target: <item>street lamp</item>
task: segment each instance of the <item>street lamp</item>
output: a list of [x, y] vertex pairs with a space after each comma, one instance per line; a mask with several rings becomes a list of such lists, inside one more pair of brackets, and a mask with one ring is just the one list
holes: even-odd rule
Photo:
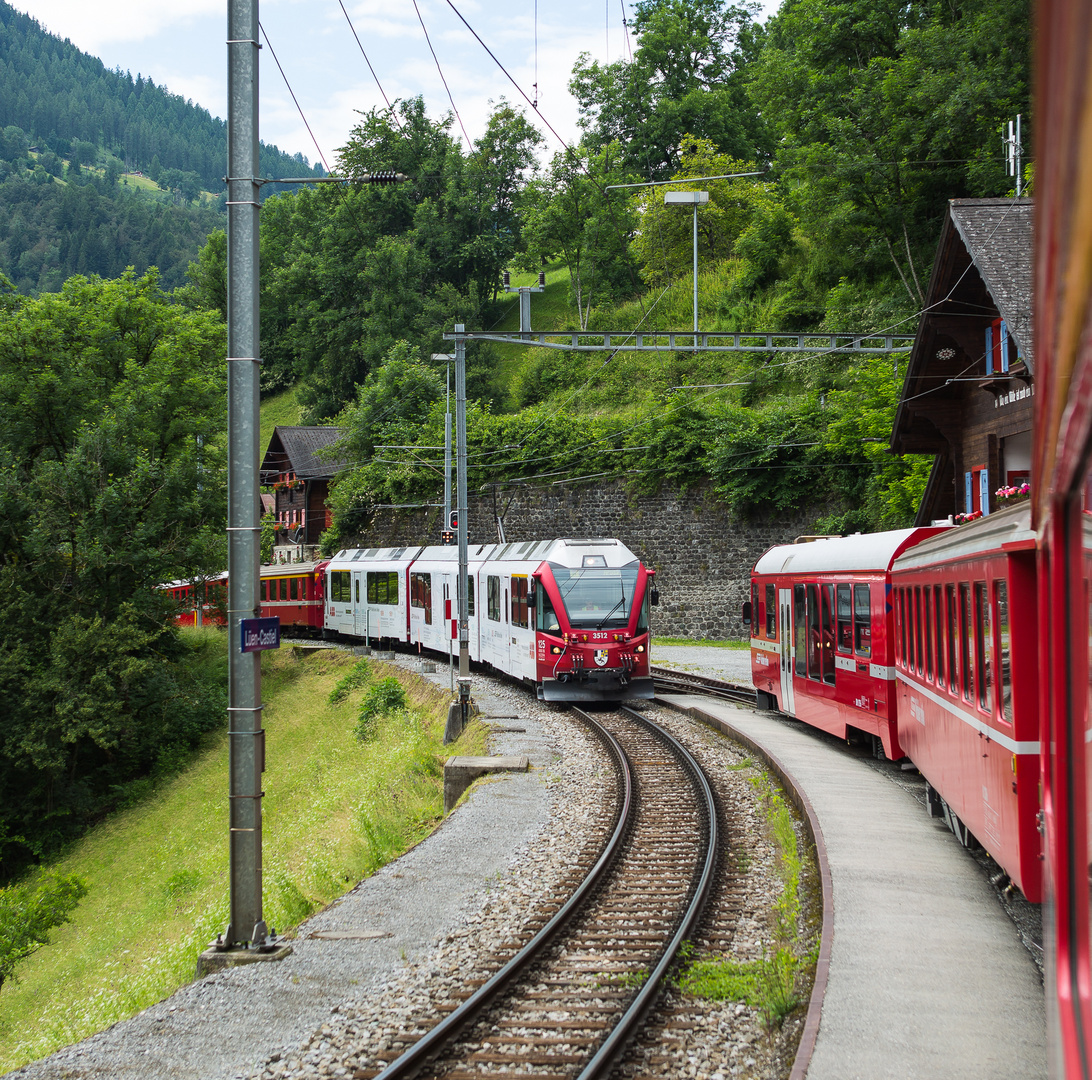
[[707, 203], [709, 199], [709, 191], [665, 191], [664, 196], [665, 205], [693, 205], [693, 328], [695, 335], [695, 348], [698, 344], [697, 336], [698, 330], [698, 270], [697, 247], [698, 236], [697, 225], [697, 214], [698, 206]]

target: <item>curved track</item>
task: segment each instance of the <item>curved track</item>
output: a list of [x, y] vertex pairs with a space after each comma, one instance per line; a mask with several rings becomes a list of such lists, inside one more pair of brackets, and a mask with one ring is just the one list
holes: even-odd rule
[[738, 704], [757, 705], [756, 689], [707, 676], [651, 665], [650, 670], [657, 691], [689, 693], [700, 693], [728, 700]]
[[694, 758], [674, 737], [636, 712], [627, 709], [593, 718], [574, 709], [606, 745], [617, 769], [613, 795], [618, 811], [610, 838], [574, 894], [537, 934], [466, 1000], [379, 1074], [386, 1080], [420, 1074], [462, 1080], [514, 1073], [558, 1080], [605, 1076], [643, 1021], [679, 951], [695, 929], [714, 880], [717, 848], [717, 814], [711, 787]]

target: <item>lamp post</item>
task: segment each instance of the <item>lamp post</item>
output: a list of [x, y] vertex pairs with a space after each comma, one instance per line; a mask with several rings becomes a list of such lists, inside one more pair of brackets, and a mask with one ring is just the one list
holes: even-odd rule
[[698, 206], [707, 203], [709, 199], [709, 191], [665, 191], [664, 196], [665, 205], [693, 205], [693, 328], [695, 336], [695, 348], [698, 344], [698, 247], [697, 214]]

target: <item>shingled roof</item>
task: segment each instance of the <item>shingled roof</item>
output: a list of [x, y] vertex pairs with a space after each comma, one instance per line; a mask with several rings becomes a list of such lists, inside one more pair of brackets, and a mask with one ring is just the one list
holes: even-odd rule
[[992, 199], [950, 199], [950, 219], [1010, 332], [1016, 339], [1028, 368], [1033, 370], [1032, 273], [1033, 229], [1033, 199], [996, 198]]
[[332, 445], [345, 434], [345, 429], [329, 426], [276, 426], [272, 435], [261, 466], [262, 483], [270, 483], [278, 473], [293, 472], [301, 479], [329, 479], [346, 467], [347, 463], [340, 460], [332, 460], [317, 452]]

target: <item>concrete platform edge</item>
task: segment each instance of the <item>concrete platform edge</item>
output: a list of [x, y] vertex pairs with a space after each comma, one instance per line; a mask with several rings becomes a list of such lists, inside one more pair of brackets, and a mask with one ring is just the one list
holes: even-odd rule
[[822, 921], [820, 947], [805, 1023], [789, 1080], [805, 1080], [817, 1040], [828, 979], [834, 930], [833, 887], [829, 861], [820, 823], [809, 799], [792, 774], [770, 750], [726, 720], [705, 711], [699, 707], [657, 696], [656, 701], [687, 714], [747, 747], [758, 756], [779, 779], [787, 795], [802, 817], [815, 850], [819, 868], [822, 903]]

